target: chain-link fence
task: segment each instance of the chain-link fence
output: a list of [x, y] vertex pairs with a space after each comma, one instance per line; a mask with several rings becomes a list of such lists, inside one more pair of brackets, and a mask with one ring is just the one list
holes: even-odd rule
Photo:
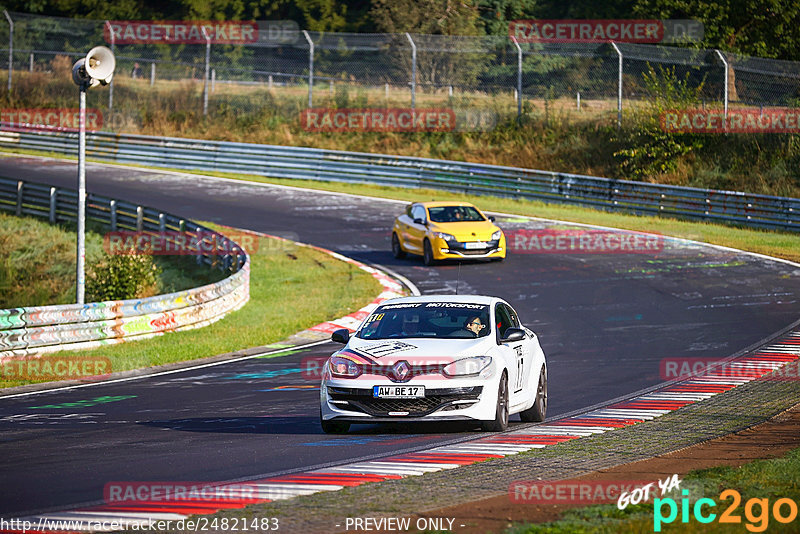
[[453, 36], [406, 34], [362, 34], [295, 31], [291, 39], [261, 39], [241, 44], [220, 44], [211, 41], [178, 44], [114, 42], [107, 22], [6, 13], [0, 23], [0, 76], [7, 75], [8, 102], [36, 102], [48, 108], [75, 107], [76, 93], [69, 74], [73, 62], [99, 43], [112, 47], [118, 61], [110, 91], [90, 91], [88, 105], [102, 112], [104, 131], [147, 132], [147, 125], [166, 116], [173, 120], [200, 114], [225, 115], [238, 120], [296, 121], [307, 108], [361, 109], [366, 108], [445, 108], [471, 112], [477, 129], [487, 114], [497, 120], [516, 116], [555, 113], [566, 110], [590, 117], [617, 119], [649, 98], [644, 73], [669, 71], [671, 76], [696, 89], [705, 106], [797, 106], [800, 89], [800, 63], [748, 57], [711, 50], [624, 43], [517, 43], [507, 36]]

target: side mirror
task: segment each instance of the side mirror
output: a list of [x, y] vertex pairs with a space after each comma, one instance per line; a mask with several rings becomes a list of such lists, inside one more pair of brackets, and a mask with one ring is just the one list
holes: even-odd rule
[[496, 220], [494, 216], [490, 216], [488, 217], [489, 221], [494, 222], [496, 221], [494, 220]]
[[526, 333], [523, 329], [511, 327], [506, 330], [505, 335], [501, 338], [501, 342], [514, 342], [523, 340], [526, 336]]
[[350, 331], [347, 329], [339, 329], [332, 332], [331, 339], [332, 341], [340, 343], [345, 344], [349, 341], [350, 335]]
[[416, 224], [423, 225], [426, 223], [420, 218], [415, 218], [413, 221]]

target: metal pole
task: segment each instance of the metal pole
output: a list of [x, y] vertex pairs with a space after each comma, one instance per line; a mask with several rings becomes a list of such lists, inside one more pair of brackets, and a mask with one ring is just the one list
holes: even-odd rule
[[623, 84], [623, 56], [620, 50], [615, 43], [611, 41], [612, 46], [618, 54], [618, 104], [617, 108], [618, 114], [617, 118], [618, 128], [621, 127], [622, 113], [622, 106]]
[[[113, 77], [108, 85], [109, 87], [109, 93], [108, 108], [109, 116], [113, 111]], [[112, 55], [115, 51], [115, 36], [110, 24], [108, 20], [106, 20], [105, 23], [109, 33], [111, 41], [111, 45]]]
[[34, 70], [34, 53], [30, 53], [29, 60], [29, 72], [33, 72]]
[[156, 70], [155, 62], [154, 61], [151, 65], [150, 82], [150, 86], [153, 87], [155, 82]]
[[306, 30], [303, 30], [303, 33], [307, 42], [309, 46], [309, 64], [308, 87], [308, 108], [313, 108], [313, 81], [314, 59], [314, 44]]
[[203, 111], [203, 115], [207, 115], [208, 105], [209, 78], [210, 62], [210, 53], [211, 41], [205, 26], [201, 26], [203, 35], [206, 40], [205, 70], [204, 79]]
[[408, 32], [406, 32], [406, 36], [412, 48], [412, 62], [411, 85], [411, 105], [412, 109], [415, 109], [416, 78], [416, 74], [417, 52], [416, 46], [413, 40]]
[[522, 110], [522, 69], [523, 61], [522, 50], [515, 36], [510, 36], [517, 49], [518, 55], [517, 87], [517, 97], [518, 119], [521, 118]]
[[14, 24], [8, 12], [5, 9], [3, 12], [8, 22], [10, 27], [9, 34], [9, 48], [8, 71], [8, 91], [10, 92], [12, 88], [13, 55], [13, 38]]
[[84, 304], [85, 292], [85, 199], [86, 195], [85, 172], [85, 152], [86, 138], [85, 134], [86, 124], [86, 91], [89, 84], [81, 84], [80, 89], [79, 139], [78, 169], [77, 230], [77, 254], [76, 281], [77, 294], [76, 298], [78, 304]]
[[729, 95], [729, 65], [725, 57], [721, 51], [717, 49], [715, 51], [722, 62], [724, 66], [724, 116], [727, 124], [728, 109]]
[[216, 76], [216, 69], [212, 69], [211, 72], [211, 93], [215, 92]]

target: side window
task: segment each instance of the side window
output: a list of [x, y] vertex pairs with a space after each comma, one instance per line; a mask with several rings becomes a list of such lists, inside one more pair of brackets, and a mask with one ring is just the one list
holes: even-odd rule
[[511, 326], [517, 328], [521, 328], [521, 324], [515, 311], [509, 306], [504, 305], [502, 306], [506, 309], [511, 322]]
[[497, 331], [497, 336], [498, 342], [504, 336], [507, 329], [512, 326], [512, 322], [506, 309], [506, 307], [501, 304], [497, 304], [495, 311], [495, 316]]
[[424, 222], [426, 219], [426, 215], [424, 207], [419, 205], [415, 205], [412, 209], [412, 219], [422, 219]]

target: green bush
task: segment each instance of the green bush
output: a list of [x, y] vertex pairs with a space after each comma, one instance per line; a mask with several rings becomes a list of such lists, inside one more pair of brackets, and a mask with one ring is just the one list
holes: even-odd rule
[[87, 301], [94, 302], [140, 298], [156, 294], [159, 275], [161, 270], [153, 261], [152, 256], [138, 255], [106, 255], [87, 269], [86, 286]]

